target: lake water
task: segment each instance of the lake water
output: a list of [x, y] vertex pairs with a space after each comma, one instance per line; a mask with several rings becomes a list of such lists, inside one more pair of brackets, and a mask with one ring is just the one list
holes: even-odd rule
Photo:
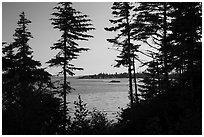
[[78, 100], [78, 95], [79, 93], [82, 99], [87, 105], [88, 110], [93, 110], [93, 108], [95, 108], [106, 113], [109, 119], [115, 119], [117, 114], [120, 110], [119, 107], [122, 108], [126, 108], [128, 103], [129, 103], [128, 94], [128, 80], [127, 78], [119, 79], [120, 83], [109, 83], [110, 81], [115, 79], [85, 79], [67, 78], [70, 83], [70, 84], [75, 90], [71, 92], [71, 93], [67, 95], [67, 101], [71, 103], [67, 106], [71, 109], [70, 110], [72, 113], [74, 110], [74, 101]]

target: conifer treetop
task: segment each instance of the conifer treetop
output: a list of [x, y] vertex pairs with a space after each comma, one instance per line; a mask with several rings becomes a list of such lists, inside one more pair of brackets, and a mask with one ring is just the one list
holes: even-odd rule
[[32, 56], [33, 50], [32, 52], [30, 45], [29, 47], [28, 41], [33, 37], [29, 31], [27, 27], [31, 22], [29, 19], [27, 19], [24, 12], [23, 12], [19, 15], [20, 17], [20, 18], [18, 22], [17, 21], [18, 26], [15, 30], [14, 37], [14, 42], [12, 42], [12, 45], [14, 49], [16, 49], [15, 57], [16, 61], [16, 69], [17, 69], [19, 74], [22, 75], [30, 75], [34, 76], [35, 75], [30, 73], [36, 73], [33, 71], [36, 71], [39, 66], [40, 68], [41, 64], [40, 62], [33, 59], [33, 54]]
[[[68, 2], [61, 2], [53, 9], [57, 11], [51, 14], [54, 16], [54, 17], [49, 20], [52, 20], [52, 24], [56, 30], [57, 29], [58, 29], [63, 32], [65, 31], [67, 32], [66, 35], [69, 40], [88, 40], [88, 38], [94, 37], [85, 33], [91, 30], [94, 30], [91, 23], [88, 23], [92, 20], [90, 19], [89, 19], [87, 15], [82, 14], [81, 12], [76, 10], [72, 8], [72, 3]], [[77, 45], [77, 43], [72, 42], [71, 44]]]
[[49, 61], [48, 62], [50, 67], [57, 66], [63, 66], [64, 63], [67, 64], [65, 69], [67, 69], [59, 73], [61, 73], [64, 71], [70, 75], [74, 75], [73, 70], [82, 70], [82, 68], [78, 68], [71, 64], [70, 61], [77, 58], [82, 51], [86, 51], [90, 49], [89, 48], [85, 48], [79, 47], [79, 45], [77, 41], [81, 40], [82, 41], [86, 41], [94, 36], [87, 34], [88, 31], [96, 29], [92, 26], [91, 19], [89, 19], [87, 15], [82, 14], [81, 12], [76, 10], [72, 7], [72, 3], [68, 2], [61, 2], [55, 7], [54, 8], [55, 12], [50, 15], [54, 16], [50, 19], [53, 22], [51, 23], [54, 27], [54, 29], [58, 29], [62, 33], [61, 38], [50, 48], [56, 50], [60, 50], [56, 56]]

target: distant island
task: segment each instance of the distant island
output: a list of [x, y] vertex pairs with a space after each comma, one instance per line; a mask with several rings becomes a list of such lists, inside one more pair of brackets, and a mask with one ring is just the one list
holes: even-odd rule
[[[128, 78], [128, 73], [124, 72], [125, 73], [116, 73], [114, 74], [102, 73], [90, 75], [87, 75], [78, 77], [78, 79], [102, 79], [117, 78]], [[136, 76], [138, 78], [144, 78], [145, 76], [145, 74], [141, 73], [137, 73]]]
[[112, 80], [108, 83], [120, 83], [120, 81], [116, 80]]

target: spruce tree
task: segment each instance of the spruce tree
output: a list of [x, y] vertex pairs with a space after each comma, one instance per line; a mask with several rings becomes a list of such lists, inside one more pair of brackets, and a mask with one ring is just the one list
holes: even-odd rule
[[[175, 71], [179, 73], [179, 80], [177, 80], [180, 84], [180, 86], [184, 84], [192, 85], [193, 77], [196, 73], [192, 71], [200, 68], [200, 62], [201, 52], [199, 52], [201, 48], [201, 40], [200, 42], [201, 34], [201, 7], [200, 3], [154, 3], [148, 3], [139, 3], [139, 6], [133, 10], [138, 14], [137, 18], [138, 24], [143, 27], [139, 28], [140, 32], [138, 36], [141, 40], [148, 44], [151, 48], [156, 49], [156, 53], [154, 55], [155, 59], [159, 62], [159, 66], [161, 75], [160, 87], [160, 91], [166, 91], [171, 88], [169, 74]], [[155, 44], [149, 44], [147, 39], [151, 39]], [[194, 67], [195, 63], [199, 66]], [[189, 20], [190, 17], [193, 20]], [[192, 88], [194, 86], [188, 86]]]
[[20, 19], [17, 24], [18, 24], [18, 26], [15, 31], [14, 38], [14, 42], [11, 44], [16, 48], [15, 61], [15, 68], [16, 74], [15, 74], [17, 78], [19, 83], [21, 84], [22, 92], [20, 93], [23, 100], [23, 96], [26, 96], [27, 93], [26, 92], [27, 88], [31, 85], [33, 85], [40, 81], [45, 82], [49, 82], [50, 79], [49, 78], [50, 74], [44, 71], [44, 69], [40, 68], [41, 64], [40, 62], [33, 59], [33, 55], [32, 54], [33, 52], [30, 47], [28, 43], [29, 40], [33, 37], [30, 32], [29, 32], [27, 27], [31, 22], [30, 20], [26, 19], [25, 14], [23, 11], [20, 15]]
[[[23, 11], [20, 15], [20, 19], [17, 24], [18, 24], [18, 26], [15, 31], [14, 38], [14, 42], [13, 42], [3, 49], [3, 53], [4, 51], [6, 53], [4, 57], [3, 58], [3, 73], [12, 75], [14, 79], [17, 83], [15, 85], [18, 85], [21, 89], [19, 93], [18, 93], [20, 97], [21, 101], [24, 106], [26, 105], [25, 100], [27, 92], [26, 93], [26, 88], [28, 88], [30, 84], [34, 84], [39, 77], [37, 78], [35, 74], [37, 70], [37, 68], [41, 65], [39, 61], [36, 61], [31, 58], [33, 58], [31, 49], [28, 44], [29, 39], [33, 38], [32, 37], [31, 33], [28, 31], [27, 26], [31, 21], [25, 18], [25, 15]], [[11, 77], [9, 79], [11, 82]], [[16, 53], [13, 51], [16, 50]], [[10, 85], [14, 85], [14, 83], [13, 84]]]
[[133, 37], [132, 33], [133, 29], [133, 23], [134, 25], [133, 19], [134, 15], [131, 14], [132, 11], [134, 6], [133, 5], [132, 3], [124, 2], [114, 2], [112, 7], [111, 9], [113, 10], [112, 13], [113, 14], [115, 19], [108, 20], [114, 25], [111, 27], [106, 27], [105, 30], [110, 31], [117, 31], [119, 32], [115, 38], [111, 39], [107, 39], [108, 42], [112, 43], [115, 47], [121, 51], [116, 62], [117, 62], [116, 66], [118, 67], [121, 65], [128, 67], [129, 81], [129, 89], [130, 105], [132, 109], [133, 107], [134, 100], [133, 97], [132, 78], [133, 62], [133, 58], [135, 58], [134, 52], [138, 49], [138, 45], [134, 46], [136, 44], [133, 44]]
[[[31, 22], [31, 21], [26, 18], [24, 11], [20, 15], [20, 20], [17, 22], [18, 26], [15, 30], [14, 37], [14, 42], [11, 43], [3, 47], [2, 67], [3, 69], [2, 75], [3, 81], [2, 85], [3, 95], [3, 123], [2, 121], [3, 129], [3, 134], [41, 134], [42, 127], [46, 125], [47, 126], [52, 127], [53, 122], [58, 115], [59, 99], [55, 97], [53, 91], [52, 93], [53, 87], [50, 77], [51, 75], [42, 68], [40, 62], [33, 59], [31, 48], [27, 42], [32, 38], [33, 38], [27, 27]], [[44, 123], [50, 123], [48, 124]]]
[[[171, 34], [170, 25], [172, 17], [171, 13], [173, 10], [172, 6], [169, 3], [165, 2], [141, 2], [138, 7], [137, 7], [133, 10], [136, 12], [137, 16], [137, 20], [139, 28], [137, 31], [139, 31], [139, 35], [138, 33], [137, 38], [149, 45], [149, 46], [155, 50], [155, 48], [158, 54], [159, 52], [159, 57], [157, 54], [157, 56], [160, 60], [162, 63], [161, 71], [162, 73], [165, 86], [165, 90], [166, 92], [169, 88], [170, 84], [169, 79], [169, 73], [171, 72], [172, 68], [170, 67], [171, 63], [172, 63], [171, 58], [169, 55], [171, 50], [169, 41], [167, 40], [167, 36]], [[148, 43], [149, 38], [150, 40], [151, 38], [152, 42], [152, 44]]]
[[15, 56], [16, 58], [16, 68], [18, 72], [17, 73], [19, 76], [19, 81], [24, 84], [25, 88], [30, 83], [34, 83], [36, 80], [35, 75], [32, 74], [41, 66], [41, 63], [38, 61], [33, 60], [33, 56], [32, 55], [33, 51], [31, 51], [31, 49], [28, 44], [28, 41], [33, 37], [30, 32], [29, 32], [27, 27], [31, 22], [30, 20], [26, 19], [25, 14], [23, 11], [20, 15], [20, 19], [17, 24], [18, 24], [18, 28], [16, 28], [14, 36], [14, 40], [15, 40], [13, 43], [14, 47], [17, 48], [17, 52]]
[[70, 62], [74, 59], [78, 59], [77, 58], [82, 51], [86, 51], [89, 49], [87, 48], [81, 48], [77, 42], [78, 40], [86, 41], [90, 38], [94, 37], [86, 33], [89, 32], [87, 31], [94, 30], [91, 23], [89, 22], [91, 21], [88, 17], [88, 16], [83, 14], [79, 11], [78, 11], [73, 8], [72, 7], [72, 3], [68, 2], [61, 2], [55, 7], [54, 8], [55, 12], [51, 14], [54, 16], [51, 18], [52, 24], [54, 27], [54, 29], [59, 29], [60, 32], [62, 32], [61, 38], [50, 48], [53, 50], [59, 50], [58, 54], [50, 60], [48, 62], [50, 67], [57, 66], [62, 67], [62, 71], [58, 73], [63, 74], [63, 78], [64, 78], [62, 86], [60, 90], [63, 92], [63, 98], [64, 102], [63, 102], [64, 128], [64, 132], [66, 129], [67, 109], [66, 105], [67, 105], [66, 97], [71, 88], [68, 83], [67, 80], [67, 74], [71, 76], [75, 75], [74, 74], [73, 70], [82, 70], [82, 68], [76, 67]]
[[202, 78], [198, 76], [201, 74], [201, 70], [202, 52], [201, 54], [202, 48], [202, 44], [201, 40], [202, 34], [201, 35], [202, 29], [201, 31], [202, 26], [201, 3], [197, 2], [187, 2], [183, 3], [171, 3], [171, 5], [176, 9], [173, 13], [174, 17], [172, 21], [171, 26], [172, 33], [168, 38], [169, 41], [173, 41], [171, 43], [174, 50], [170, 53], [174, 61], [173, 66], [174, 69], [179, 71], [180, 76], [179, 83], [180, 85], [189, 87], [191, 90], [190, 95], [191, 93], [192, 98], [194, 98], [196, 89], [201, 86], [197, 83], [200, 83], [201, 79]]
[[[125, 130], [130, 129], [126, 134], [130, 133], [134, 130], [136, 135], [137, 134], [201, 134], [202, 123], [200, 121], [202, 118], [202, 95], [201, 97], [202, 89], [201, 65], [202, 59], [201, 55], [202, 43], [201, 38], [202, 30], [201, 32], [202, 24], [202, 4], [198, 2], [164, 3], [152, 2], [142, 3], [134, 9], [137, 14], [137, 18], [140, 32], [137, 36], [143, 41], [151, 47], [150, 51], [152, 60], [143, 64], [149, 66], [144, 73], [146, 77], [141, 81], [145, 84], [141, 84], [140, 89], [142, 96], [145, 101], [139, 107], [135, 108], [135, 114], [138, 119], [132, 120], [129, 125]], [[127, 108], [122, 114], [123, 121], [127, 125], [127, 119], [131, 119], [130, 112]], [[179, 79], [177, 79], [177, 72], [179, 72]], [[152, 121], [143, 125], [148, 120]], [[194, 125], [195, 129], [191, 127]]]

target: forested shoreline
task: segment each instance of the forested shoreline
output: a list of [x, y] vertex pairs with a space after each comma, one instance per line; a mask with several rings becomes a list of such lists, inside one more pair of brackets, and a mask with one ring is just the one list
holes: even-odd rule
[[[102, 73], [90, 75], [78, 76], [75, 77], [78, 79], [104, 79], [119, 78], [126, 78], [130, 77], [127, 75], [129, 74], [125, 72], [123, 73], [116, 73], [114, 74]], [[149, 76], [144, 73], [136, 73], [136, 77], [139, 78], [146, 78]], [[171, 79], [176, 79], [178, 76], [178, 74], [170, 74], [169, 77]]]
[[[125, 73], [117, 73], [119, 74], [115, 73], [115, 74], [102, 73], [91, 75], [79, 76], [78, 79], [101, 79], [116, 78], [128, 78], [128, 73], [124, 72]], [[144, 78], [145, 76], [145, 75], [141, 73], [137, 73], [136, 76], [137, 74], [137, 78]]]
[[[109, 21], [111, 26], [104, 26], [104, 30], [110, 33], [115, 32], [115, 37], [106, 39], [119, 53], [116, 59], [116, 63], [114, 67], [127, 67], [127, 73], [115, 74], [107, 74], [101, 73], [97, 75], [91, 75], [80, 78], [107, 78], [124, 77], [128, 78], [129, 92], [129, 103], [127, 108], [123, 108], [117, 117], [118, 121], [116, 124], [108, 120], [106, 114], [97, 110], [88, 110], [86, 102], [82, 100], [80, 94], [75, 102], [74, 116], [70, 116], [69, 106], [69, 102], [66, 98], [73, 89], [67, 77], [74, 76], [76, 70], [83, 70], [83, 68], [75, 66], [72, 61], [78, 58], [82, 52], [91, 50], [80, 46], [78, 41], [87, 41], [94, 37], [88, 32], [95, 30], [91, 18], [87, 15], [73, 8], [71, 2], [59, 2], [53, 9], [50, 20], [53, 28], [61, 32], [59, 38], [50, 48], [57, 51], [55, 55], [47, 61], [48, 67], [58, 67], [62, 69], [57, 73], [63, 79], [52, 82], [52, 75], [43, 68], [40, 61], [34, 60], [32, 48], [27, 44], [34, 38], [28, 28], [32, 21], [27, 18], [25, 12], [20, 13], [16, 28], [14, 33], [12, 42], [2, 42], [2, 134], [7, 135], [38, 135], [42, 134], [51, 135], [100, 135], [104, 134], [117, 135], [202, 135], [202, 24], [202, 2], [114, 2], [111, 7], [112, 17]], [[140, 62], [140, 67], [147, 67], [141, 74], [137, 72], [138, 62]], [[151, 59], [149, 61], [145, 61], [140, 58], [139, 54], [143, 54]], [[139, 48], [145, 45], [150, 47], [144, 51]]]

